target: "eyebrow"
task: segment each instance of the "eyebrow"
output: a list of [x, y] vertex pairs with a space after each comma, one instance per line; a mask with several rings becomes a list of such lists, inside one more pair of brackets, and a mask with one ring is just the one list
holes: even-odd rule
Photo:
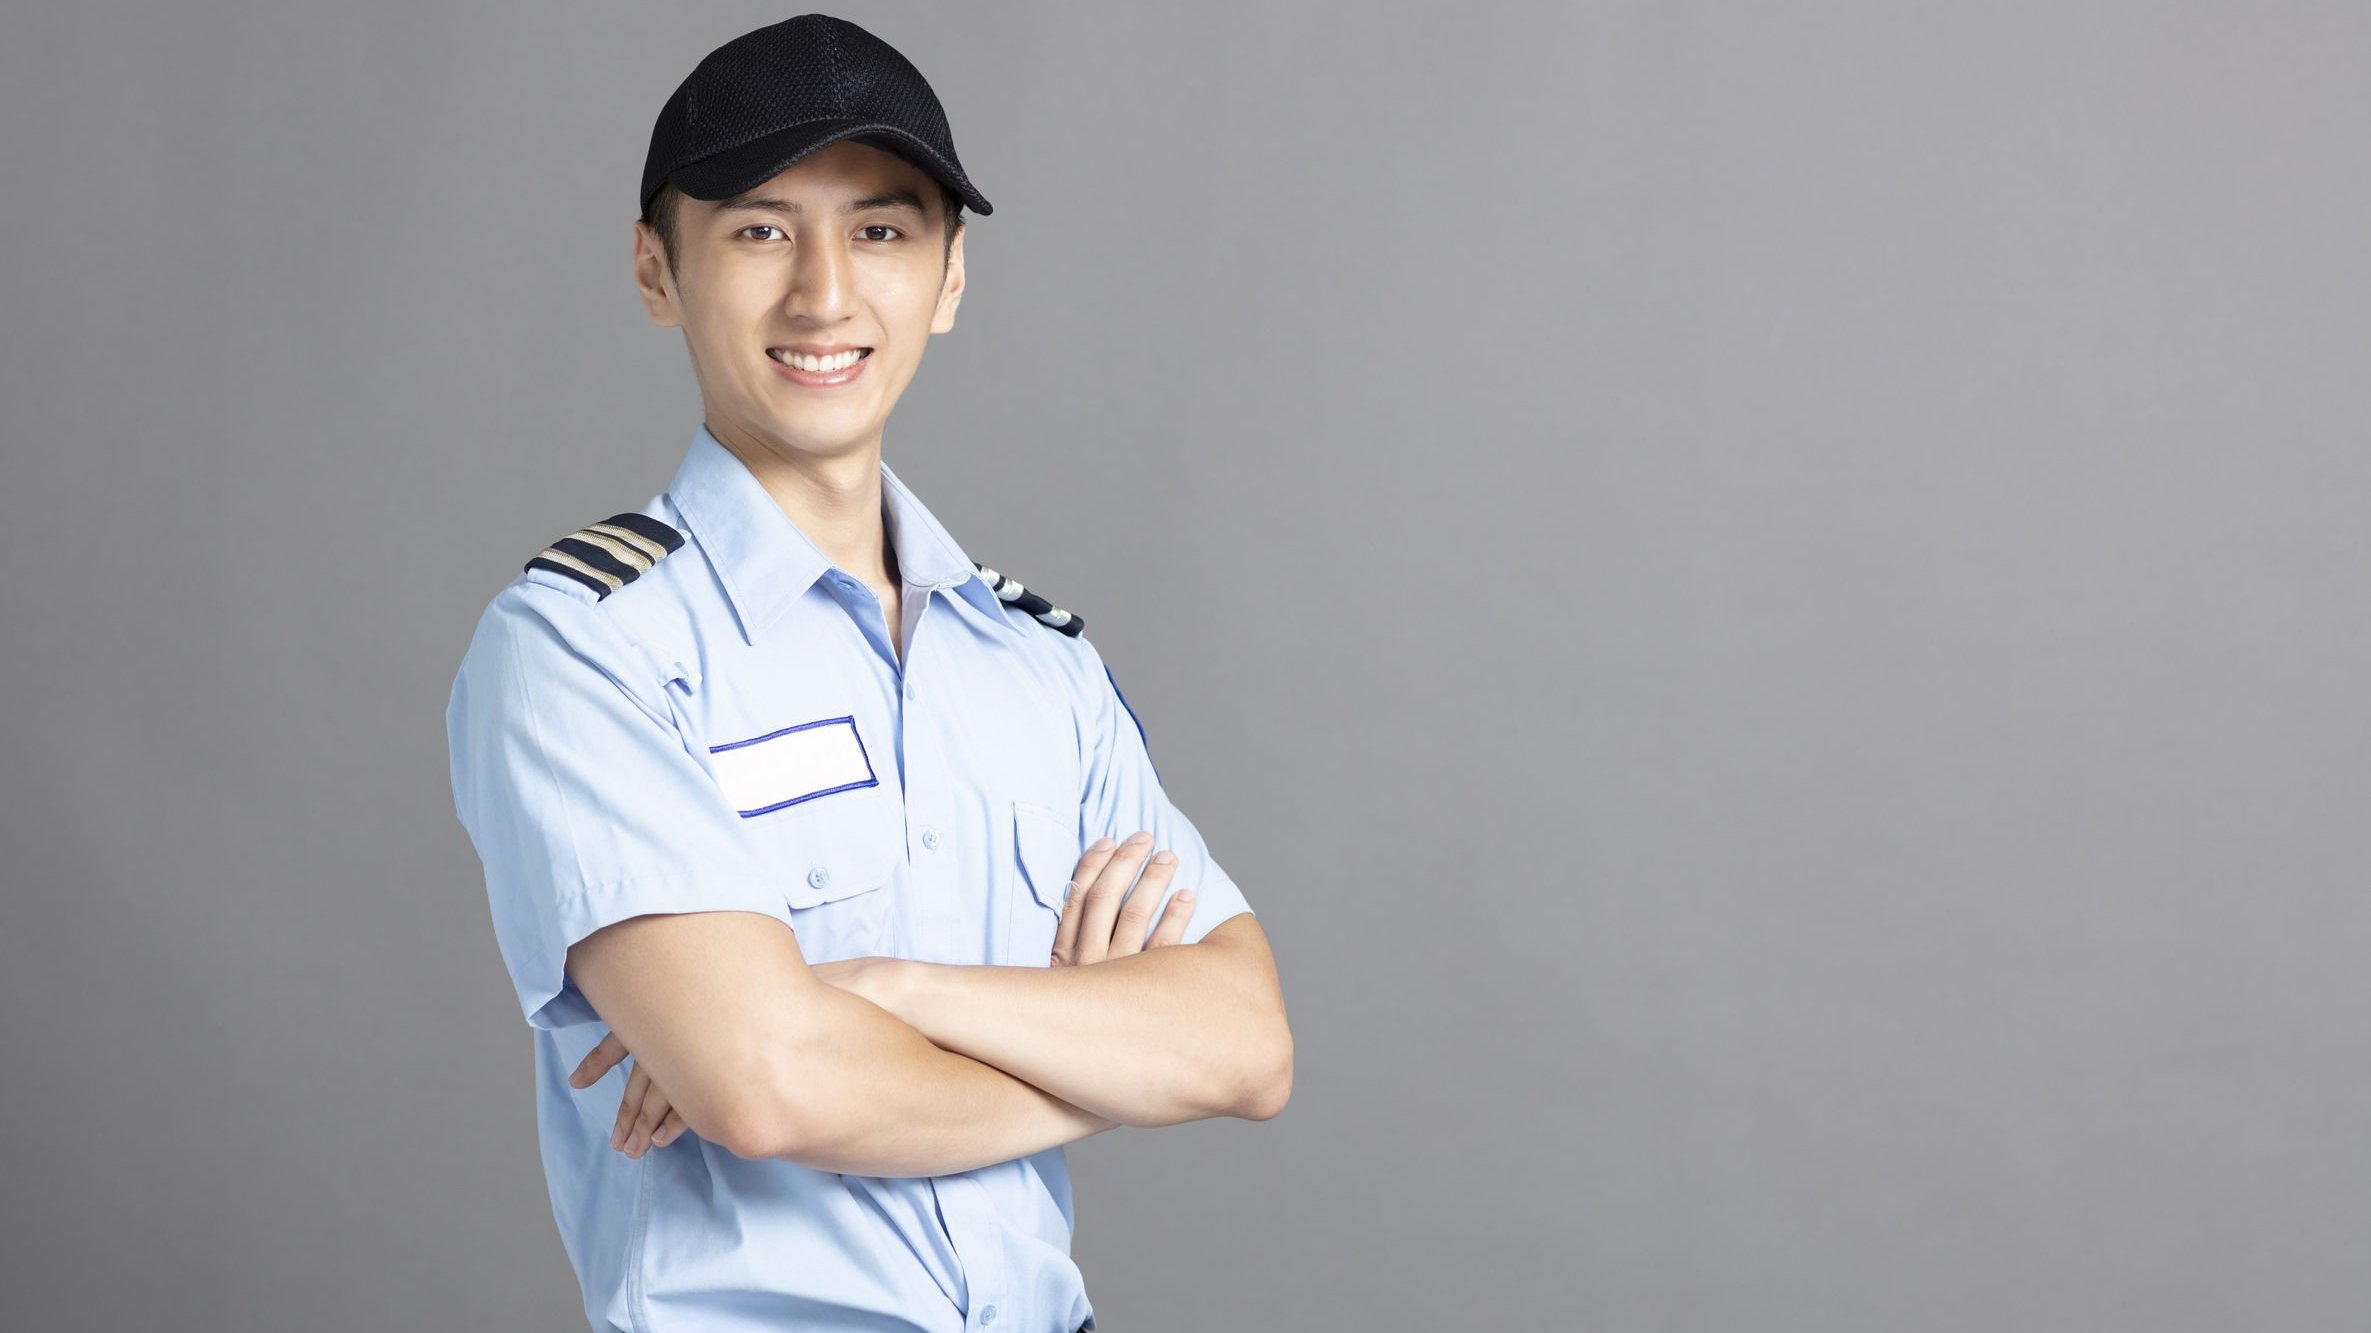
[[[918, 213], [926, 213], [922, 198], [911, 190], [899, 188], [875, 193], [849, 202], [840, 209], [842, 215], [888, 207], [907, 207]], [[721, 201], [714, 210], [718, 215], [736, 212], [773, 212], [796, 215], [805, 212], [798, 204], [777, 198], [740, 196]]]

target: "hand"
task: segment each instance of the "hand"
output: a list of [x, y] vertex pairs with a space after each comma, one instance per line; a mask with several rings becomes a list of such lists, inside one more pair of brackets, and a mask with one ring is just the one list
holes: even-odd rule
[[[636, 1060], [620, 1105], [609, 1144], [638, 1160], [651, 1146], [667, 1146], [684, 1133], [686, 1126], [663, 1091]], [[569, 1076], [571, 1086], [580, 1089], [589, 1087], [630, 1054], [614, 1031], [607, 1033]]]
[[[1109, 839], [1097, 839], [1077, 864], [1060, 917], [1050, 966], [1081, 966], [1180, 942], [1194, 909], [1192, 890], [1184, 889], [1174, 895], [1149, 941], [1145, 927], [1176, 869], [1175, 853], [1165, 850], [1152, 855], [1152, 834], [1141, 830], [1124, 842], [1112, 847]], [[1131, 893], [1128, 885], [1141, 866], [1142, 874]]]

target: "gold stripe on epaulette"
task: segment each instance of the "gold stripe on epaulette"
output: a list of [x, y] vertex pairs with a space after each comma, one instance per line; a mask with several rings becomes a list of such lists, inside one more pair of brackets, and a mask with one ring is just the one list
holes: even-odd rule
[[614, 591], [624, 586], [624, 581], [607, 572], [590, 566], [575, 557], [553, 547], [547, 547], [540, 553], [540, 557], [560, 563], [603, 581]]
[[611, 538], [596, 530], [601, 525], [592, 525], [571, 534], [572, 538], [582, 541], [608, 552], [616, 557], [623, 563], [639, 571], [647, 571], [655, 562], [654, 558], [648, 555], [638, 546], [628, 544]]
[[622, 527], [602, 522], [589, 525], [584, 531], [604, 533], [630, 544], [636, 549], [645, 553], [647, 560], [645, 568], [668, 555], [668, 551], [642, 536]]

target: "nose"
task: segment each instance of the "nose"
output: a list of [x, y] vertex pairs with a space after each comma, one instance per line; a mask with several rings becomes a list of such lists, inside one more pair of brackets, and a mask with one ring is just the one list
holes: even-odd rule
[[854, 300], [853, 258], [844, 239], [821, 235], [801, 238], [794, 252], [790, 287], [785, 300], [786, 314], [816, 324], [833, 324], [851, 312]]

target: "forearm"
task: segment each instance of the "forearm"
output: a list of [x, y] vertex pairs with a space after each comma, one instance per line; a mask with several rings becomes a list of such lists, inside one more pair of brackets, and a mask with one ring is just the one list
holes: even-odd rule
[[[925, 1176], [957, 1173], [1066, 1144], [1115, 1126], [1115, 1121], [1078, 1107], [997, 1068], [963, 1054], [941, 1049], [897, 1015], [855, 994], [822, 984], [812, 1002], [813, 1032], [784, 1064], [776, 1141], [788, 1148], [769, 1153], [819, 1170], [877, 1176]], [[828, 1098], [811, 1095], [817, 1089], [831, 1089]]]
[[1128, 1126], [1151, 1127], [1222, 1115], [1256, 1116], [1277, 1063], [1283, 1020], [1258, 971], [1242, 952], [1209, 943], [1157, 948], [1084, 966], [1033, 967], [914, 963], [897, 1002], [900, 1015], [930, 1042], [995, 1067], [1084, 1110]]

